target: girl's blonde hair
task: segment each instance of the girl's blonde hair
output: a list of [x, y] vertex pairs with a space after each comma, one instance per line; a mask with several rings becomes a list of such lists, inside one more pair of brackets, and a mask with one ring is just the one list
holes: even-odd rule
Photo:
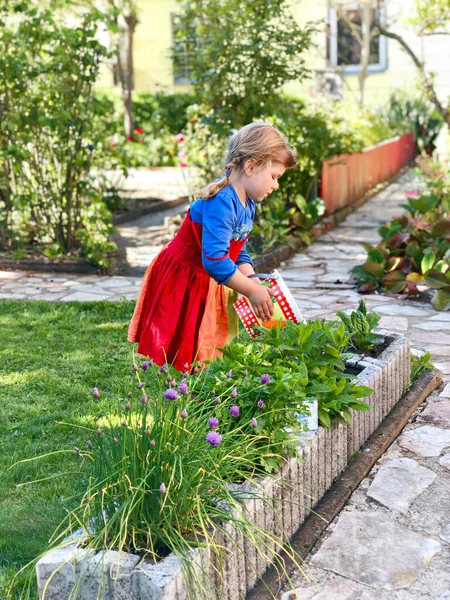
[[253, 122], [243, 127], [230, 138], [227, 156], [226, 155], [224, 166], [226, 172], [225, 176], [218, 181], [207, 185], [200, 193], [199, 197], [205, 200], [211, 198], [229, 184], [229, 172], [243, 169], [246, 161], [252, 159], [255, 163], [256, 168], [264, 167], [271, 162], [278, 162], [284, 165], [286, 169], [296, 166], [296, 150], [290, 146], [288, 141], [275, 126], [262, 122]]

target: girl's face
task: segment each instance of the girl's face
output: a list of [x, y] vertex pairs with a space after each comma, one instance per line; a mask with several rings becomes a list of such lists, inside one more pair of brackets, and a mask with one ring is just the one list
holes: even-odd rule
[[282, 163], [276, 162], [271, 162], [267, 165], [261, 168], [256, 168], [252, 165], [252, 161], [247, 161], [247, 162], [244, 168], [245, 172], [245, 178], [244, 185], [247, 197], [251, 198], [257, 202], [261, 201], [279, 187], [278, 180], [284, 173], [286, 169]]

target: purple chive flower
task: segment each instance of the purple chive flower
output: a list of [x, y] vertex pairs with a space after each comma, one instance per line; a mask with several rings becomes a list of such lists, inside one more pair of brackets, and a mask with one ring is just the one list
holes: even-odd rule
[[144, 393], [141, 397], [140, 402], [144, 405], [146, 405], [148, 400], [147, 399], [146, 393], [145, 395]]
[[171, 383], [172, 388], [173, 387], [176, 387], [177, 385], [177, 383], [175, 379], [173, 379]]
[[259, 400], [257, 404], [258, 408], [262, 409], [265, 405], [263, 400]]
[[213, 396], [216, 394], [216, 390], [215, 389], [211, 390], [212, 397]]
[[244, 370], [242, 373], [243, 376], [246, 377], [248, 376], [248, 370]]
[[256, 418], [252, 418], [251, 423], [252, 428], [256, 428], [258, 424]]
[[188, 417], [188, 413], [187, 413], [186, 409], [183, 409], [180, 414], [180, 415], [182, 419], [186, 419]]
[[210, 444], [211, 446], [215, 447], [219, 446], [222, 440], [222, 437], [218, 432], [212, 431], [208, 433], [207, 434], [205, 438], [206, 442]]
[[134, 371], [138, 371], [139, 369], [139, 368], [137, 364], [134, 364], [133, 367]]
[[186, 362], [184, 365], [184, 367], [183, 367], [185, 371], [189, 371], [189, 369], [190, 365]]
[[235, 398], [237, 395], [237, 390], [235, 387], [231, 392], [230, 396], [231, 398]]
[[164, 483], [161, 483], [159, 490], [161, 494], [165, 494], [166, 492], [166, 487]]
[[229, 414], [233, 417], [235, 417], [239, 416], [240, 410], [238, 406], [234, 405], [232, 406], [231, 406], [229, 410]]
[[227, 378], [231, 378], [233, 374], [233, 372], [231, 369], [230, 371], [226, 373], [226, 376]]
[[153, 438], [150, 442], [150, 444], [153, 448], [156, 444], [156, 442]]
[[141, 389], [145, 386], [145, 382], [142, 382], [137, 385], [137, 389]]
[[197, 366], [195, 366], [193, 370], [194, 373], [198, 373], [200, 370], [201, 369]]
[[93, 390], [92, 395], [93, 393], [94, 398], [99, 398], [100, 394], [99, 390], [95, 387]]
[[146, 435], [149, 436], [151, 435], [151, 431], [148, 427], [146, 430]]
[[149, 367], [151, 363], [147, 361], [143, 362], [141, 366], [144, 371], [146, 371]]
[[130, 392], [132, 391], [128, 392], [127, 397], [130, 398], [132, 397], [132, 392]]
[[103, 433], [101, 428], [99, 428], [97, 429], [97, 433], [100, 437], [102, 434]]
[[88, 439], [87, 444], [87, 446], [90, 451], [93, 448], [93, 444], [90, 439], [89, 441]]
[[216, 417], [212, 417], [208, 419], [208, 425], [210, 428], [211, 429], [215, 429], [219, 427], [219, 422], [217, 418]]
[[188, 387], [184, 381], [183, 380], [180, 384], [178, 389], [181, 394], [184, 395], [188, 394]]
[[164, 394], [164, 398], [169, 401], [173, 401], [178, 399], [179, 397], [178, 393], [174, 390], [172, 389], [168, 389]]
[[131, 403], [129, 402], [127, 402], [125, 406], [125, 408], [127, 411], [131, 409]]
[[159, 378], [161, 375], [161, 370], [158, 369], [156, 373], [156, 374]]
[[217, 404], [220, 404], [221, 402], [220, 396], [219, 398], [218, 396], [215, 400], [216, 405]]
[[262, 384], [266, 384], [269, 383], [270, 379], [270, 376], [267, 374], [263, 374], [260, 378], [260, 380]]
[[78, 447], [74, 447], [74, 451], [78, 454], [80, 454], [80, 448]]
[[126, 427], [127, 425], [127, 424], [126, 420], [123, 420], [121, 424], [123, 426], [121, 427]]
[[162, 373], [167, 373], [168, 371], [167, 367], [168, 366], [164, 365], [160, 367], [162, 368], [160, 369]]

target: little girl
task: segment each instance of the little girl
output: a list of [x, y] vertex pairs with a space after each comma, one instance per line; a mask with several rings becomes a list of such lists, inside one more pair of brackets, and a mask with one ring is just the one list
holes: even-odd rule
[[138, 342], [138, 353], [149, 357], [157, 364], [171, 363], [180, 371], [185, 370], [185, 364], [215, 358], [219, 349], [234, 336], [229, 330], [234, 311], [227, 312], [230, 289], [247, 296], [257, 316], [265, 320], [271, 317], [273, 310], [270, 292], [260, 282], [254, 272], [253, 264], [246, 250], [246, 242], [254, 220], [256, 202], [260, 202], [278, 187], [278, 180], [288, 168], [296, 165], [295, 151], [290, 147], [287, 140], [274, 126], [261, 122], [256, 122], [245, 126], [231, 137], [225, 164], [225, 177], [209, 185], [201, 192], [201, 198], [193, 202], [180, 229], [174, 239], [162, 250], [149, 267], [144, 277], [134, 314], [129, 327], [128, 341]]

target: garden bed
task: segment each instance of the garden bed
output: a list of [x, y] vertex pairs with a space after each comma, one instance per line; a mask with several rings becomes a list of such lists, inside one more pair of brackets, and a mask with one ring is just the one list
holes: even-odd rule
[[[252, 521], [279, 539], [289, 539], [309, 515], [335, 479], [345, 468], [350, 459], [360, 448], [401, 398], [410, 381], [410, 354], [409, 341], [391, 334], [392, 342], [377, 358], [360, 358], [350, 362], [349, 367], [363, 368], [357, 376], [361, 384], [372, 388], [373, 392], [365, 401], [372, 409], [367, 412], [352, 411], [353, 421], [348, 427], [336, 422], [330, 430], [320, 427], [318, 431], [302, 434], [299, 439], [298, 458], [290, 459], [277, 475], [260, 480], [255, 486], [246, 484], [234, 487], [241, 492], [243, 510]], [[180, 563], [173, 554], [156, 564], [145, 561], [141, 563], [139, 556], [104, 552], [85, 551], [72, 540], [67, 547], [50, 552], [37, 563], [38, 584], [41, 598], [45, 587], [45, 600], [67, 600], [76, 584], [81, 589], [83, 600], [88, 600], [103, 596], [108, 600], [129, 599], [186, 600], [188, 596]], [[269, 565], [262, 548], [257, 550], [235, 532], [229, 530], [229, 537], [222, 540], [226, 550], [221, 568], [221, 578], [210, 561], [207, 549], [193, 551], [192, 558], [208, 582], [208, 599], [238, 600], [246, 595]], [[245, 553], [237, 552], [236, 548], [244, 548]]]

